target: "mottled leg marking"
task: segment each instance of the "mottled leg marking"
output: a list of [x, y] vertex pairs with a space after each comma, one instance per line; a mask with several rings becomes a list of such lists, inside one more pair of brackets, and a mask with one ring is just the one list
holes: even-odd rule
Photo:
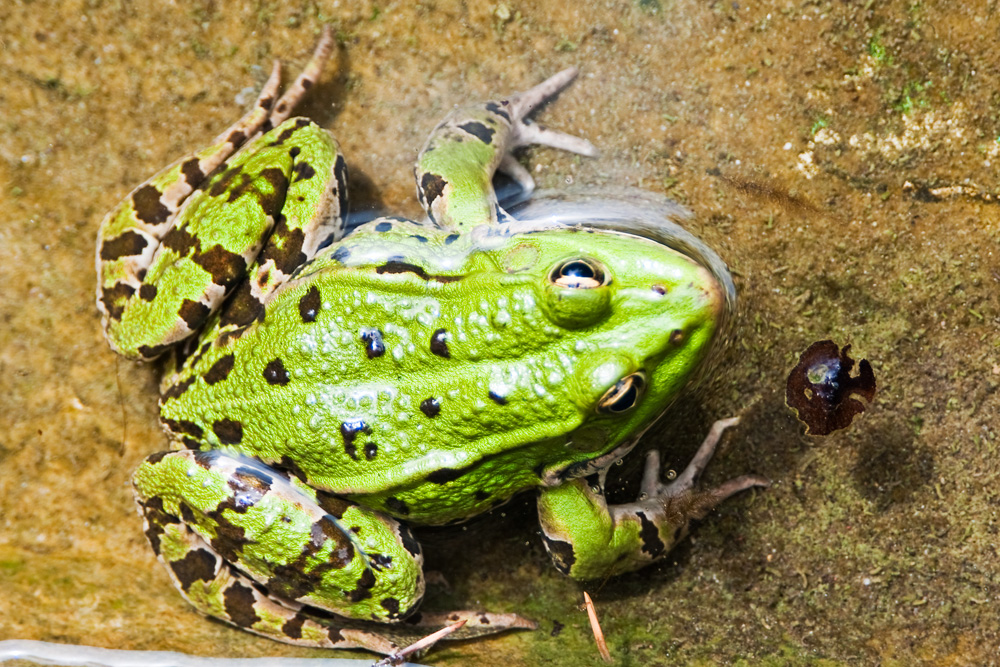
[[[96, 259], [98, 277], [97, 302], [107, 338], [114, 349], [131, 358], [151, 359], [163, 353], [169, 345], [190, 333], [183, 324], [165, 340], [145, 341], [133, 340], [132, 327], [120, 325], [125, 313], [136, 301], [148, 301], [157, 295], [156, 286], [148, 283], [146, 275], [162, 244], [170, 240], [183, 249], [190, 241], [184, 236], [170, 236], [184, 215], [192, 194], [205, 187], [206, 179], [218, 169], [253, 136], [285, 118], [315, 79], [331, 52], [334, 39], [327, 28], [306, 69], [276, 106], [274, 100], [280, 80], [280, 65], [276, 63], [253, 108], [241, 119], [216, 138], [209, 147], [184, 157], [134, 190], [107, 215], [101, 224]], [[191, 303], [183, 302], [182, 320], [204, 320], [204, 303], [195, 298]], [[204, 262], [225, 268], [226, 256], [206, 256]]]
[[[176, 451], [150, 455], [137, 471], [133, 483], [147, 538], [183, 596], [202, 613], [272, 639], [303, 646], [327, 648], [361, 648], [387, 654], [457, 620], [466, 619], [468, 626], [448, 639], [464, 639], [514, 628], [532, 628], [534, 624], [515, 615], [466, 611], [443, 614], [410, 614], [423, 592], [420, 547], [406, 528], [394, 520], [333, 496], [318, 496], [314, 490], [260, 463], [215, 452]], [[372, 619], [390, 623], [382, 626], [362, 621]]]
[[[151, 503], [198, 534], [217, 554], [281, 599], [308, 605], [347, 617], [386, 621], [395, 620], [410, 614], [423, 596], [422, 555], [408, 528], [389, 517], [337, 498], [318, 497], [313, 489], [254, 460], [213, 451], [198, 452], [187, 450], [149, 456], [132, 478], [138, 501], [143, 507]], [[184, 554], [168, 554], [161, 549], [160, 553], [171, 563]]]
[[525, 120], [541, 103], [555, 96], [577, 76], [577, 70], [572, 68], [563, 71], [531, 89], [505, 99], [457, 110], [449, 115], [432, 133], [420, 154], [415, 169], [418, 198], [430, 218], [438, 226], [445, 229], [469, 229], [481, 224], [496, 224], [498, 218], [496, 197], [492, 184], [493, 175], [498, 168], [511, 177], [529, 193], [535, 186], [529, 172], [510, 154], [516, 148], [532, 144], [546, 145], [588, 156], [596, 155], [596, 149], [586, 140], [570, 135], [544, 129]]
[[713, 489], [702, 491], [695, 488], [697, 479], [710, 460], [724, 430], [738, 423], [738, 418], [716, 421], [691, 462], [676, 480], [666, 486], [660, 482], [660, 459], [658, 451], [650, 452], [647, 457], [639, 500], [628, 504], [608, 505], [604, 497], [604, 482], [606, 471], [540, 492], [538, 507], [545, 545], [559, 570], [579, 579], [601, 578], [638, 569], [662, 557], [680, 540], [686, 537], [691, 520], [703, 518], [709, 511], [732, 495], [751, 488], [769, 486], [769, 480], [758, 475], [745, 475], [728, 481]]

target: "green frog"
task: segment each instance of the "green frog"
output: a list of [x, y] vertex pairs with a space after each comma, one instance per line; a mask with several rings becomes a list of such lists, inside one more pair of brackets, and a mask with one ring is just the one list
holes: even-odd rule
[[655, 240], [607, 228], [513, 220], [499, 205], [491, 180], [498, 169], [529, 190], [532, 178], [511, 152], [532, 143], [593, 155], [590, 142], [527, 122], [530, 113], [573, 81], [576, 70], [566, 70], [524, 93], [455, 111], [433, 130], [416, 163], [417, 196], [428, 217], [425, 223], [381, 216], [344, 235], [347, 189], [346, 163], [329, 131], [290, 112], [315, 81], [334, 44], [327, 31], [307, 67], [280, 99], [277, 64], [252, 110], [204, 149], [183, 158], [134, 190], [104, 220], [99, 233], [97, 302], [110, 346], [131, 360], [165, 359], [159, 411], [172, 449], [146, 457], [132, 479], [147, 538], [183, 596], [205, 614], [276, 640], [313, 647], [362, 648], [392, 655], [403, 641], [456, 621], [467, 621], [454, 639], [535, 624], [515, 614], [462, 611], [437, 614], [417, 612], [425, 587], [421, 548], [410, 527], [458, 522], [496, 507], [523, 490], [536, 489], [544, 542], [558, 569], [577, 579], [603, 578], [654, 563], [685, 535], [690, 522], [730, 495], [767, 481], [749, 474], [705, 492], [693, 486], [729, 420], [717, 424], [688, 469], [670, 484], [660, 483], [658, 455], [649, 454], [639, 500], [610, 506], [604, 498], [605, 475], [676, 397], [705, 359], [728, 311], [728, 293], [717, 272]]

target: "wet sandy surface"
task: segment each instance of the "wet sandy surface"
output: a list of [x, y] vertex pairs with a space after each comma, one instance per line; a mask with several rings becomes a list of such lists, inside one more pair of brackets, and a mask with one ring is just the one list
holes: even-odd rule
[[[670, 467], [681, 468], [714, 418], [744, 415], [705, 477], [709, 485], [751, 470], [775, 480], [772, 489], [733, 500], [711, 515], [660, 566], [591, 586], [616, 664], [995, 664], [1000, 635], [997, 538], [1000, 353], [1000, 212], [994, 198], [999, 151], [1000, 23], [995, 4], [790, 2], [553, 2], [223, 3], [7, 2], [0, 6], [0, 488], [0, 636], [220, 655], [318, 655], [241, 633], [197, 616], [173, 590], [141, 535], [127, 480], [140, 459], [166, 445], [156, 420], [156, 370], [117, 360], [103, 341], [94, 302], [94, 236], [103, 213], [140, 181], [210, 138], [243, 112], [276, 56], [293, 70], [305, 61], [323, 21], [337, 27], [339, 57], [302, 111], [335, 132], [349, 161], [354, 200], [412, 216], [420, 211], [412, 195], [411, 164], [428, 131], [452, 105], [521, 90], [570, 65], [583, 69], [580, 80], [544, 112], [547, 125], [589, 138], [603, 153], [592, 161], [538, 148], [524, 157], [541, 187], [631, 185], [670, 195], [697, 213], [691, 225], [734, 269], [743, 304], [735, 342], [700, 391], [682, 401], [646, 443], [662, 447]], [[542, 630], [449, 647], [425, 659], [436, 664], [599, 664], [580, 603], [582, 587], [553, 570], [541, 545], [529, 501], [460, 532], [428, 535], [432, 567], [446, 572], [452, 589], [431, 596], [430, 604], [517, 611], [541, 621]], [[852, 428], [824, 439], [808, 437], [783, 405], [784, 377], [810, 342], [826, 338], [853, 345], [854, 358], [871, 360], [880, 385], [875, 403]], [[619, 492], [627, 499], [640, 457], [632, 455]]]

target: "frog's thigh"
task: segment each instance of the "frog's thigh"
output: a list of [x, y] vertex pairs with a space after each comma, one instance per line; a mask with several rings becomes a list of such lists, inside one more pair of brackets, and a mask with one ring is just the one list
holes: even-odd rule
[[[340, 499], [317, 496], [314, 490], [256, 461], [214, 452], [187, 451], [150, 455], [132, 478], [138, 502], [147, 522], [147, 536], [185, 596], [203, 612], [258, 632], [289, 641], [283, 626], [289, 621], [274, 610], [283, 603], [295, 610], [306, 604], [350, 618], [383, 621], [397, 620], [414, 609], [424, 593], [420, 547], [406, 527], [385, 516]], [[249, 586], [237, 576], [241, 571], [257, 583]], [[250, 602], [271, 598], [271, 606]], [[202, 542], [195, 548], [189, 530]]]
[[682, 511], [672, 511], [657, 499], [625, 505], [608, 506], [604, 497], [603, 479], [597, 482], [592, 478], [572, 480], [557, 487], [544, 489], [539, 495], [538, 509], [545, 545], [558, 570], [577, 579], [596, 579], [636, 570], [663, 556], [683, 534], [689, 519]]
[[[153, 358], [198, 330], [238, 284], [248, 293], [242, 300], [258, 304], [326, 239], [339, 237], [342, 229], [341, 210], [346, 204], [346, 168], [335, 141], [328, 133], [306, 119], [294, 118], [252, 141], [187, 199], [141, 275], [141, 284], [118, 292], [113, 303], [105, 305], [110, 314], [106, 323], [107, 336], [116, 350], [132, 358]], [[251, 321], [258, 316], [261, 309], [245, 308]]]

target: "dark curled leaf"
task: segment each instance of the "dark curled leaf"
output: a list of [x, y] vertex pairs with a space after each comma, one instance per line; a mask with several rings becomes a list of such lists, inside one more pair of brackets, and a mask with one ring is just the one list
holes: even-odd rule
[[850, 425], [855, 417], [866, 409], [866, 405], [852, 395], [857, 395], [869, 402], [873, 400], [876, 390], [876, 383], [872, 367], [866, 359], [860, 361], [856, 378], [849, 375], [855, 363], [848, 355], [851, 346], [847, 345], [841, 351], [831, 339], [813, 343], [800, 357], [799, 362], [788, 376], [786, 387], [786, 404], [796, 412], [798, 419], [806, 425], [806, 433], [810, 435], [825, 435]]

